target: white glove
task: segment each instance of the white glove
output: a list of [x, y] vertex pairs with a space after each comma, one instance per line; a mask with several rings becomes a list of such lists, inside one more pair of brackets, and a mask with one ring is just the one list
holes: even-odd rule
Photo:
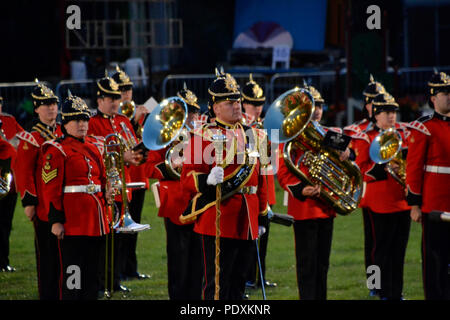
[[266, 228], [263, 226], [258, 226], [258, 238], [259, 238], [266, 232]]
[[222, 167], [219, 167], [217, 166], [213, 168], [207, 178], [207, 184], [215, 186], [216, 185], [223, 182], [224, 178], [224, 171]]

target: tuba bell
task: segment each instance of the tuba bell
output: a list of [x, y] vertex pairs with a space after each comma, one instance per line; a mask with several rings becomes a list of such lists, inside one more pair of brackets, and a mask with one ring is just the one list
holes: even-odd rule
[[[403, 156], [402, 147], [403, 142], [400, 133], [394, 128], [390, 128], [381, 132], [375, 137], [370, 146], [369, 153], [371, 160], [378, 164], [382, 164], [386, 163], [386, 171], [399, 183], [405, 188], [406, 186], [406, 161]], [[394, 164], [398, 167], [398, 171], [396, 173], [393, 168]]]
[[188, 136], [188, 130], [186, 127], [186, 123], [188, 112], [188, 108], [186, 102], [181, 98], [175, 96], [164, 99], [159, 105], [157, 105], [147, 118], [144, 124], [143, 137], [143, 142], [146, 148], [150, 150], [159, 150], [171, 145], [167, 150], [165, 156], [165, 165], [168, 170], [168, 173], [175, 179], [180, 179], [181, 173], [181, 168], [174, 168], [172, 164], [174, 160], [174, 156], [178, 155], [175, 151], [175, 146], [179, 143], [187, 142]]
[[[278, 137], [270, 135], [271, 141], [275, 143], [284, 143], [283, 156], [287, 166], [299, 179], [308, 185], [321, 184], [320, 199], [332, 207], [339, 215], [347, 215], [356, 210], [362, 197], [363, 182], [361, 173], [357, 165], [350, 160], [340, 161], [338, 151], [321, 145], [326, 133], [319, 124], [311, 120], [315, 109], [314, 100], [310, 92], [303, 88], [294, 88], [284, 93], [271, 104], [266, 114], [264, 126], [267, 130], [274, 129], [279, 131]], [[294, 163], [293, 154], [298, 149], [304, 152], [296, 164]]]

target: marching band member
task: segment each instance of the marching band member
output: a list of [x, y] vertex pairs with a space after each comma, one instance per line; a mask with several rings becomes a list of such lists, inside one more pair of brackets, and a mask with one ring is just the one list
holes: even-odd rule
[[[121, 239], [122, 243], [124, 256], [122, 260], [121, 275], [121, 279], [137, 279], [142, 280], [151, 278], [150, 276], [138, 272], [138, 265], [136, 253], [137, 237], [139, 233], [132, 233], [130, 234], [123, 234]], [[130, 178], [131, 182], [141, 182], [145, 184], [145, 187], [132, 189], [131, 201], [129, 203], [129, 209], [131, 217], [135, 222], [140, 223], [146, 192], [149, 187], [148, 179], [145, 174], [143, 165], [129, 167]], [[133, 83], [127, 74], [117, 66], [116, 72], [112, 77], [118, 85], [121, 96], [121, 103], [133, 103]], [[143, 122], [148, 111], [145, 106], [135, 106], [135, 114], [131, 121], [139, 143], [141, 139], [137, 133]]]
[[[0, 206], [1, 210], [0, 219], [0, 272], [14, 272], [15, 268], [10, 265], [9, 256], [9, 240], [12, 224], [13, 217], [17, 200], [17, 193], [14, 180], [13, 178], [10, 185], [10, 189], [6, 196], [0, 200]], [[2, 112], [3, 99], [0, 95], [0, 141], [3, 141], [9, 144], [13, 147], [12, 151], [14, 151], [14, 158], [16, 153], [15, 149], [19, 143], [16, 135], [24, 130], [17, 122], [13, 116]], [[8, 166], [11, 167], [14, 161], [11, 157], [11, 161]]]
[[[318, 198], [321, 190], [320, 184], [314, 185], [308, 185], [300, 180], [287, 166], [283, 158], [284, 142], [279, 146], [280, 157], [279, 168], [277, 176], [280, 186], [288, 192], [288, 214], [294, 217], [294, 228], [297, 281], [300, 300], [325, 300], [327, 296], [327, 277], [331, 248], [334, 219], [337, 215], [331, 207]], [[315, 103], [315, 108], [311, 120], [323, 129], [327, 129], [318, 124], [322, 118], [324, 101], [319, 92], [312, 86], [305, 87], [311, 94]], [[340, 161], [347, 160], [352, 154], [348, 148], [340, 154]], [[304, 153], [298, 149], [294, 153], [292, 162], [296, 163]], [[300, 170], [306, 170], [302, 166]]]
[[[402, 299], [403, 279], [403, 268], [410, 227], [409, 207], [406, 201], [404, 188], [386, 169], [387, 163], [381, 164], [373, 161], [369, 152], [372, 143], [379, 134], [390, 128], [395, 128], [402, 138], [402, 149], [398, 152], [403, 153], [408, 147], [408, 132], [396, 125], [398, 105], [390, 94], [385, 92], [377, 95], [372, 102], [372, 112], [375, 125], [370, 129], [353, 136], [354, 140], [352, 142], [357, 154], [356, 161], [360, 168], [366, 183], [366, 188], [363, 200], [366, 207], [371, 225], [373, 243], [371, 254], [371, 262], [380, 268], [381, 276], [381, 285], [377, 292], [381, 299], [397, 300]], [[400, 175], [398, 165], [394, 165], [395, 174]]]
[[383, 85], [379, 82], [375, 81], [372, 75], [370, 75], [370, 82], [366, 87], [363, 92], [364, 100], [364, 106], [362, 111], [363, 119], [352, 124], [348, 126], [344, 127], [344, 133], [348, 135], [352, 135], [372, 128], [373, 124], [372, 103], [375, 96], [386, 91]]
[[[372, 75], [370, 75], [370, 81], [363, 92], [364, 100], [363, 115], [363, 119], [348, 126], [344, 127], [344, 133], [351, 136], [357, 135], [368, 130], [372, 129], [373, 125], [372, 105], [374, 97], [378, 94], [385, 92], [384, 86], [380, 83], [375, 81]], [[364, 238], [364, 251], [365, 271], [373, 263], [371, 259], [372, 255], [373, 242], [372, 235], [371, 223], [368, 210], [364, 205], [364, 201], [361, 201], [360, 206], [362, 210]], [[370, 290], [369, 296], [374, 296], [377, 294], [376, 290]]]
[[[125, 130], [129, 131], [135, 140], [136, 138], [134, 131], [129, 119], [124, 115], [118, 114], [119, 104], [121, 97], [118, 84], [111, 78], [105, 75], [105, 77], [97, 81], [97, 102], [98, 106], [96, 115], [92, 116], [89, 122], [88, 134], [101, 137], [105, 137], [109, 134], [115, 133], [120, 134], [125, 137], [126, 135]], [[118, 233], [114, 238], [114, 288], [111, 288], [115, 291], [129, 292], [131, 290], [120, 284], [121, 262], [125, 254], [122, 245], [122, 238], [123, 234]], [[132, 150], [128, 150], [123, 153], [123, 158], [126, 165], [125, 172], [127, 179], [127, 183], [130, 182], [129, 165], [138, 165], [140, 160], [139, 156]], [[104, 271], [102, 268], [99, 273], [100, 277], [100, 291], [104, 283], [103, 276]], [[121, 208], [121, 199], [116, 198], [117, 207]], [[101, 250], [102, 255], [99, 259], [104, 259], [105, 250]], [[100, 263], [104, 265], [104, 261]]]
[[448, 279], [448, 265], [450, 265], [450, 224], [437, 221], [432, 221], [430, 212], [434, 210], [450, 212], [450, 195], [449, 191], [450, 179], [450, 147], [448, 140], [450, 133], [450, 77], [442, 72], [435, 72], [428, 83], [430, 94], [430, 105], [434, 107], [434, 112], [430, 115], [422, 117], [410, 124], [411, 132], [409, 152], [407, 156], [406, 179], [408, 193], [407, 197], [408, 203], [411, 207], [411, 219], [422, 224], [422, 270], [425, 299], [430, 300], [434, 299], [441, 300], [450, 300], [450, 285]]
[[[182, 222], [195, 221], [194, 231], [201, 235], [204, 271], [203, 288], [203, 298], [207, 300], [217, 299], [228, 300], [243, 300], [248, 269], [247, 257], [258, 235], [258, 220], [267, 219], [267, 189], [266, 180], [260, 173], [260, 163], [257, 155], [257, 133], [252, 129], [241, 124], [242, 117], [241, 96], [236, 80], [229, 74], [215, 72], [217, 77], [208, 89], [209, 97], [208, 105], [211, 117], [215, 118], [215, 122], [206, 124], [194, 131], [185, 151], [185, 162], [182, 169], [181, 182], [184, 190], [191, 200], [188, 207], [180, 218]], [[219, 282], [214, 278], [217, 274], [219, 278]], [[216, 248], [216, 239], [220, 243]]]
[[[263, 89], [253, 80], [252, 74], [249, 75], [249, 80], [242, 89], [242, 105], [244, 113], [244, 124], [245, 124], [261, 132], [262, 136], [266, 137], [266, 133], [262, 132], [262, 120], [261, 116], [266, 99]], [[258, 242], [261, 267], [265, 287], [276, 287], [277, 283], [268, 281], [265, 276], [267, 247], [269, 238], [270, 222], [268, 218], [267, 223], [264, 227], [265, 231], [260, 237]], [[268, 205], [271, 206], [275, 205], [276, 201], [275, 190], [275, 183], [272, 165], [262, 165], [262, 169], [267, 180], [268, 192]], [[256, 248], [253, 249], [253, 260], [250, 265], [248, 280], [246, 286], [250, 288], [254, 288], [257, 286], [261, 286], [261, 282], [259, 274], [258, 260]]]
[[31, 94], [35, 114], [37, 118], [30, 132], [23, 131], [17, 135], [20, 141], [18, 147], [16, 160], [13, 167], [17, 189], [21, 195], [21, 201], [28, 219], [33, 222], [35, 233], [35, 244], [39, 297], [43, 300], [58, 300], [58, 284], [59, 274], [57, 256], [57, 244], [56, 237], [51, 234], [48, 219], [48, 207], [45, 201], [47, 195], [43, 191], [42, 171], [44, 162], [41, 151], [41, 145], [46, 142], [62, 135], [60, 125], [56, 123], [58, 107], [58, 98], [51, 89], [36, 80], [37, 83]]
[[[99, 267], [98, 258], [101, 248], [101, 237], [109, 232], [105, 198], [106, 182], [105, 169], [101, 152], [103, 148], [103, 141], [96, 138], [87, 136], [90, 114], [89, 108], [81, 98], [70, 95], [62, 105], [62, 130], [64, 134], [61, 138], [46, 142], [42, 145], [43, 159], [42, 179], [49, 210], [48, 216], [52, 233], [58, 238], [58, 255], [61, 263], [60, 300], [95, 300], [98, 296], [98, 271]], [[79, 278], [74, 280], [74, 275]]]
[[[182, 224], [179, 219], [184, 209], [188, 205], [190, 198], [184, 193], [180, 178], [170, 171], [179, 169], [183, 163], [176, 162], [172, 162], [172, 170], [166, 163], [166, 153], [174, 146], [171, 144], [163, 149], [150, 151], [146, 165], [149, 178], [159, 179], [159, 194], [160, 204], [158, 216], [164, 218], [164, 224], [166, 232], [167, 271], [168, 279], [168, 289], [169, 299], [174, 300], [201, 300], [203, 270], [201, 252], [201, 242], [200, 235], [193, 231], [194, 223]], [[197, 102], [197, 96], [185, 87], [176, 94], [184, 100], [188, 108], [188, 113], [186, 121], [186, 128], [190, 133], [194, 128], [194, 124], [197, 122], [200, 111], [200, 107]], [[174, 161], [171, 157], [168, 161]]]

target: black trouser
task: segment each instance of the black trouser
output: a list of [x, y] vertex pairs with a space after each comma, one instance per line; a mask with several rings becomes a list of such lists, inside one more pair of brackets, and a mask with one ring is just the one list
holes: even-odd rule
[[366, 208], [362, 208], [363, 223], [364, 237], [364, 255], [365, 267], [366, 275], [368, 278], [367, 269], [369, 266], [373, 265], [372, 257], [373, 239], [372, 235], [373, 233], [373, 224], [371, 220], [371, 216], [368, 209]]
[[384, 214], [369, 212], [373, 222], [373, 228], [374, 232], [373, 237], [372, 259], [374, 265], [379, 267], [381, 275], [379, 294], [381, 299], [399, 299], [402, 297], [403, 283], [403, 277], [404, 263], [410, 228], [410, 217], [409, 210], [393, 213], [384, 213]]
[[[251, 240], [245, 240], [225, 238], [220, 238], [220, 253], [219, 257], [220, 261], [219, 286], [219, 300], [242, 300], [245, 292], [245, 284], [249, 266], [247, 257], [251, 251], [251, 246], [255, 246], [255, 242]], [[202, 235], [202, 243], [204, 268], [203, 293], [204, 300], [213, 300], [215, 292], [215, 258], [216, 254], [215, 241], [215, 236], [210, 236]]]
[[296, 265], [297, 271], [297, 282], [300, 300], [326, 300], [327, 294], [327, 276], [329, 265], [329, 260], [331, 248], [334, 218], [320, 219], [297, 220], [293, 223], [295, 239]]
[[62, 275], [60, 286], [62, 300], [96, 300], [98, 297], [98, 284], [97, 280], [98, 274], [98, 257], [102, 242], [101, 237], [79, 236], [65, 236], [59, 243], [59, 251], [62, 265], [61, 266]]
[[10, 264], [9, 259], [9, 240], [12, 226], [12, 222], [15, 208], [17, 200], [17, 192], [9, 192], [4, 198], [0, 200], [0, 269], [5, 267]]
[[51, 232], [50, 224], [35, 217], [33, 221], [35, 232], [35, 244], [36, 260], [38, 284], [39, 298], [42, 300], [55, 300], [59, 299], [60, 264], [58, 250], [58, 240]]
[[[252, 246], [251, 249], [252, 253], [250, 259], [251, 259], [247, 281], [261, 285], [261, 276], [259, 268], [258, 259], [258, 253], [256, 249], [256, 246]], [[265, 282], [266, 279], [265, 275], [266, 267], [266, 263], [265, 263], [267, 252], [268, 241], [269, 237], [270, 223], [265, 226], [266, 232], [260, 237], [258, 241], [259, 255], [261, 265], [262, 275]]]
[[[138, 273], [138, 266], [136, 252], [137, 241], [138, 233], [131, 233], [129, 234], [122, 234], [121, 256], [123, 257], [121, 264], [121, 275], [123, 278], [136, 276]], [[141, 216], [145, 198], [146, 189], [136, 189], [132, 191], [132, 199], [129, 204], [129, 211], [132, 218], [136, 223], [141, 223]]]
[[168, 291], [170, 300], [200, 300], [202, 292], [202, 284], [203, 272], [202, 255], [201, 240], [200, 235], [193, 231], [194, 224], [182, 225], [177, 225], [172, 222], [168, 218], [164, 218], [166, 233], [166, 247], [167, 257], [168, 279]]
[[450, 300], [450, 284], [449, 275], [450, 257], [450, 223], [440, 221], [436, 222], [429, 219], [429, 215], [425, 212], [422, 216], [422, 269], [424, 292], [426, 300]]

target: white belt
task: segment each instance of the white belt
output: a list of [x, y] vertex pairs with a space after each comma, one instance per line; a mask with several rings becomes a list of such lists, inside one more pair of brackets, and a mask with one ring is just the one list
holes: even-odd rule
[[256, 186], [246, 186], [242, 188], [238, 191], [238, 193], [245, 194], [256, 194], [257, 192], [258, 187]]
[[69, 186], [65, 186], [64, 189], [64, 193], [87, 193], [91, 194], [99, 192], [101, 192], [101, 187], [100, 185], [96, 185], [92, 184], [90, 185], [83, 185]]
[[450, 167], [436, 166], [430, 165], [426, 165], [425, 167], [425, 171], [428, 172], [435, 173], [446, 174], [450, 174]]

